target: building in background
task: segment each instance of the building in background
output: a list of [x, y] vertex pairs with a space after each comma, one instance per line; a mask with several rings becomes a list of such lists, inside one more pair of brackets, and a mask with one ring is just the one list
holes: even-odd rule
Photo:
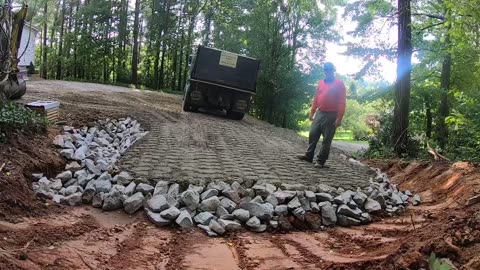
[[19, 61], [18, 66], [21, 74], [25, 80], [28, 80], [27, 74], [28, 72], [28, 67], [31, 63], [35, 66], [35, 41], [37, 36], [40, 31], [37, 27], [33, 26], [29, 23], [25, 23], [23, 29], [22, 34], [19, 51], [18, 50]]

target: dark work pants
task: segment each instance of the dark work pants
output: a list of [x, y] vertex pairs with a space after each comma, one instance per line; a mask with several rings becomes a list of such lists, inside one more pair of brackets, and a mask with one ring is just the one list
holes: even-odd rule
[[321, 135], [323, 135], [321, 149], [317, 157], [318, 162], [324, 164], [329, 156], [330, 148], [333, 138], [335, 134], [336, 128], [335, 124], [337, 116], [337, 112], [323, 112], [317, 110], [314, 119], [312, 123], [311, 128], [309, 135], [309, 145], [306, 153], [306, 157], [313, 159], [316, 147], [317, 144]]

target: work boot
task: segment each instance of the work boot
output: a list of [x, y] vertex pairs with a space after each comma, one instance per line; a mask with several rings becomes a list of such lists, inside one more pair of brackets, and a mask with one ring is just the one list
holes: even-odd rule
[[314, 161], [313, 160], [313, 158], [310, 158], [303, 154], [299, 155], [296, 155], [296, 157], [300, 160], [310, 162]]
[[324, 161], [316, 161], [314, 167], [317, 168], [323, 168], [321, 169], [326, 168], [330, 168], [327, 164], [326, 166]]

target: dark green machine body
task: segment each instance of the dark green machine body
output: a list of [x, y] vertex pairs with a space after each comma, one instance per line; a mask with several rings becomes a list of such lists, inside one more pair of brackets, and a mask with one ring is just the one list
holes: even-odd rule
[[256, 82], [259, 69], [259, 61], [255, 59], [216, 49], [202, 46], [199, 46], [192, 60], [190, 76], [186, 84], [183, 108], [186, 111], [196, 111], [200, 108], [225, 110], [229, 118], [241, 120], [249, 108], [251, 97], [256, 91]]

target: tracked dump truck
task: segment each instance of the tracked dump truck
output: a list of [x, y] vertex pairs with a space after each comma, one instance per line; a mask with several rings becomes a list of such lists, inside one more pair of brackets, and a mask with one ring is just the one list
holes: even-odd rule
[[208, 109], [217, 109], [226, 111], [226, 117], [236, 120], [241, 120], [248, 111], [251, 102], [251, 98], [256, 92], [256, 86], [257, 76], [259, 69], [259, 60], [229, 52], [203, 46], [198, 46], [191, 60], [189, 77], [185, 87], [185, 93], [183, 103], [183, 111], [197, 111], [201, 108]]

